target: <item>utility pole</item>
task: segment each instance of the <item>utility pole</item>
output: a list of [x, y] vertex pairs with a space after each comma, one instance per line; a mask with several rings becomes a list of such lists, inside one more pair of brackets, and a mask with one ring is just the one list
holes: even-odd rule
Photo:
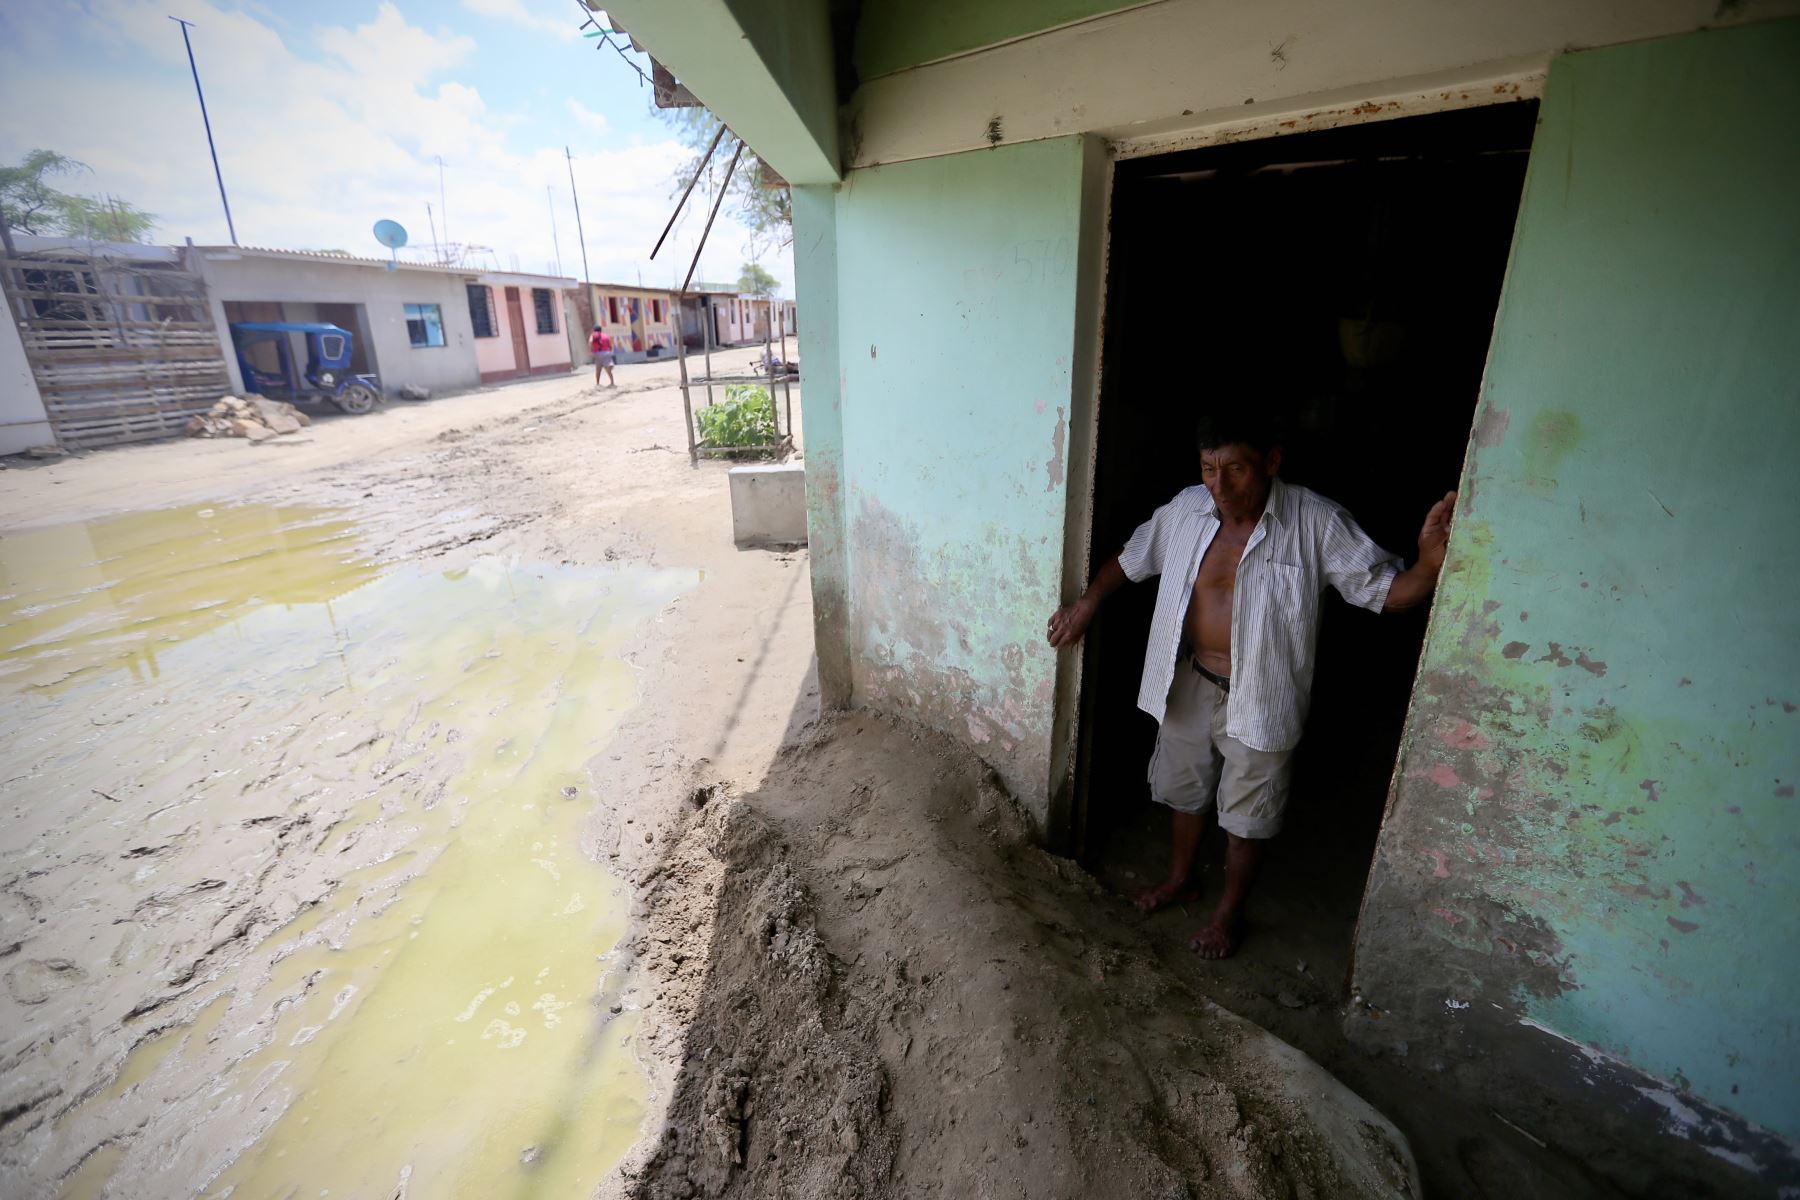
[[444, 231], [444, 259], [447, 266], [450, 256], [449, 248], [450, 242], [450, 233], [448, 228], [447, 205], [444, 184], [444, 165], [441, 155], [435, 157], [439, 167], [440, 183], [440, 202], [439, 211], [443, 213], [445, 218]]
[[560, 276], [562, 271], [559, 240], [557, 231], [552, 190], [551, 185], [547, 184], [546, 189], [547, 204], [549, 208], [553, 242], [556, 257], [555, 268], [555, 273]]
[[220, 168], [203, 94], [188, 30], [193, 23], [171, 15], [169, 19], [174, 20], [180, 25], [201, 110], [210, 153], [232, 244], [237, 247], [238, 241]]
[[581, 253], [583, 268], [583, 284], [590, 282], [590, 277], [585, 247], [585, 236], [582, 225], [578, 199], [572, 167], [572, 155], [565, 145], [565, 156], [567, 161], [571, 186], [571, 190], [578, 230], [578, 239], [581, 245]]

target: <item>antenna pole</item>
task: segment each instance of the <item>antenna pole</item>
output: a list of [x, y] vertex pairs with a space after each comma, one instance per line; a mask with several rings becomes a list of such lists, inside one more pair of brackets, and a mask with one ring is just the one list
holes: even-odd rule
[[428, 224], [431, 230], [434, 259], [441, 264], [443, 260], [441, 256], [441, 247], [438, 242], [435, 222], [430, 204], [426, 202], [428, 217]]
[[436, 156], [439, 169], [440, 181], [440, 202], [439, 211], [445, 212], [444, 246], [444, 262], [448, 266], [450, 258], [449, 246], [450, 242], [447, 213], [447, 204], [444, 187], [444, 163], [441, 156]]
[[551, 185], [547, 184], [546, 189], [547, 204], [550, 212], [550, 221], [556, 260], [556, 274], [561, 275], [562, 268], [560, 252], [560, 247], [555, 218], [553, 197]]
[[565, 156], [568, 163], [571, 191], [578, 231], [578, 239], [580, 243], [583, 268], [583, 284], [589, 283], [590, 279], [585, 243], [585, 235], [583, 230], [578, 197], [572, 167], [572, 156], [567, 146], [565, 146]]
[[212, 132], [188, 30], [193, 23], [177, 17], [169, 16], [180, 25], [201, 110], [210, 153], [232, 244], [237, 247], [238, 241], [218, 160]]

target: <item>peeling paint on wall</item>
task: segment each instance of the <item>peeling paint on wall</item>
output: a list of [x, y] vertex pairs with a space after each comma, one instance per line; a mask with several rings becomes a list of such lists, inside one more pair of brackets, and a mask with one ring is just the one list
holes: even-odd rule
[[[843, 379], [841, 496], [847, 560], [843, 628], [855, 702], [908, 715], [973, 745], [1042, 824], [1047, 815], [1057, 656], [1043, 640], [1043, 622], [1060, 601], [1075, 349], [1076, 276], [1073, 251], [1081, 235], [1085, 146], [1072, 138], [856, 171], [836, 199], [839, 307]], [[905, 349], [877, 355], [876, 342]]]
[[[1795, 324], [1800, 321], [1800, 234], [1790, 217], [1800, 158], [1766, 153], [1800, 105], [1800, 23], [1785, 23], [1570, 56], [1552, 68], [1445, 575], [1441, 583], [1358, 936], [1356, 986], [1386, 1017], [1379, 1033], [1473, 1062], [1469, 1078], [1532, 1077], [1576, 1093], [1585, 1085], [1519, 1030], [1542, 1030], [1606, 1061], [1618, 1087], [1713, 1159], [1800, 1182], [1800, 1032], [1793, 1026], [1793, 947], [1800, 943], [1800, 841], [1789, 789], [1800, 773], [1800, 661], [1788, 614], [1800, 570], [1784, 552], [1800, 519], [1800, 483], [1790, 459], [1800, 439]], [[1446, 1024], [1443, 998], [1469, 997], [1498, 1024]], [[1705, 181], [1732, 178], [1728, 199]]]

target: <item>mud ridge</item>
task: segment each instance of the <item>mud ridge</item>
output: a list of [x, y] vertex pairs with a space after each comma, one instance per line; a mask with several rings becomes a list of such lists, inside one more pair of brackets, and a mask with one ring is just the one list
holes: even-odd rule
[[756, 793], [690, 806], [643, 880], [639, 928], [629, 945], [650, 981], [645, 1043], [671, 1080], [666, 1109], [609, 1190], [636, 1200], [763, 1196], [879, 1198], [909, 1196], [1240, 1198], [1419, 1196], [1418, 1176], [1404, 1138], [1378, 1113], [1289, 1046], [1194, 994], [1157, 962], [1110, 896], [1074, 865], [1036, 849], [1027, 818], [986, 767], [947, 740], [898, 721], [859, 713], [826, 721], [808, 742], [785, 752]]

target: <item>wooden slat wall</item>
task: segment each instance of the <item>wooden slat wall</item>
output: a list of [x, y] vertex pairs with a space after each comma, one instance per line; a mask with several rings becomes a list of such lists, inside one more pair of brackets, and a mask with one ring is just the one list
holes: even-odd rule
[[53, 428], [64, 447], [87, 448], [180, 435], [189, 416], [207, 410], [231, 385], [201, 278], [174, 267], [60, 253], [56, 256], [0, 258], [0, 280]]

